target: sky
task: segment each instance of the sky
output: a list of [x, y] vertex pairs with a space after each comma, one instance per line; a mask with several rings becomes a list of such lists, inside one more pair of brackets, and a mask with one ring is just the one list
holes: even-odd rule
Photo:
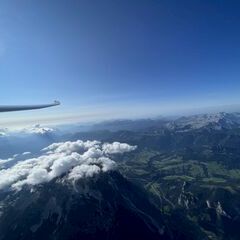
[[1, 0], [0, 5], [0, 105], [11, 104], [30, 104], [49, 103], [56, 99], [61, 101], [62, 106], [50, 109], [28, 112], [0, 114], [0, 126], [32, 124], [39, 123], [59, 123], [84, 122], [115, 118], [128, 118], [148, 116], [158, 116], [175, 112], [185, 109], [194, 109], [225, 105], [240, 104], [240, 46], [240, 2], [232, 0], [129, 0], [35, 0]]

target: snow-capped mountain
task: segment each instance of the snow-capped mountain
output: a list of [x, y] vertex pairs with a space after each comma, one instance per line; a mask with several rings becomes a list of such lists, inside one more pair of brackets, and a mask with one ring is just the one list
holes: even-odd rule
[[183, 117], [179, 118], [176, 120], [167, 124], [167, 128], [172, 130], [183, 131], [187, 131], [196, 129], [209, 128], [216, 130], [227, 129], [231, 129], [240, 127], [240, 113], [230, 113], [220, 112], [218, 113], [206, 114], [202, 114]]

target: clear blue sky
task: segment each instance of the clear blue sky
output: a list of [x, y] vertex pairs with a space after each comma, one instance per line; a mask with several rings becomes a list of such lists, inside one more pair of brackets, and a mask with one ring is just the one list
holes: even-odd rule
[[142, 115], [151, 113], [159, 115], [172, 110], [182, 108], [203, 107], [215, 105], [240, 103], [240, 2], [231, 0], [175, 0], [70, 0], [41, 0], [37, 1], [23, 0], [2, 0], [0, 4], [0, 104], [43, 103], [57, 99], [61, 101], [63, 106], [56, 109], [14, 114], [4, 114], [2, 119], [30, 119], [42, 117], [47, 118], [61, 117], [78, 119], [82, 117], [87, 120], [89, 115], [91, 120], [101, 115], [105, 117]]

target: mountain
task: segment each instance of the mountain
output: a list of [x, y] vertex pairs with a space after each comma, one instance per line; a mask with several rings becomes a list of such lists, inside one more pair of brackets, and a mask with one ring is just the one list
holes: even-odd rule
[[3, 159], [15, 154], [20, 154], [24, 152], [37, 152], [41, 149], [50, 144], [59, 140], [61, 135], [59, 131], [58, 130], [46, 127], [43, 127], [39, 125], [36, 125], [31, 127], [16, 131], [10, 131], [7, 129], [0, 131], [0, 153], [1, 151], [0, 159]]
[[121, 120], [107, 121], [92, 125], [92, 127], [88, 130], [91, 131], [99, 131], [103, 130], [114, 131], [124, 130], [129, 131], [137, 131], [151, 127], [160, 127], [165, 125], [169, 120], [164, 118], [161, 118], [157, 119], [147, 119], [127, 120]]
[[[183, 117], [160, 124], [142, 125], [141, 129], [126, 130], [123, 124], [119, 123], [119, 130], [99, 130], [69, 133], [58, 137], [58, 141], [65, 142], [65, 150], [75, 149], [69, 141], [84, 140], [98, 140], [105, 143], [118, 142], [126, 143], [138, 147], [133, 151], [129, 151], [124, 154], [113, 155], [112, 159], [116, 164], [116, 170], [97, 174], [92, 177], [85, 177], [70, 183], [65, 175], [58, 175], [53, 180], [34, 186], [28, 185], [16, 192], [0, 191], [0, 240], [11, 239], [133, 239], [204, 239], [222, 240], [227, 239], [236, 240], [240, 239], [240, 232], [238, 227], [240, 223], [240, 156], [240, 122], [238, 113], [218, 113], [216, 114], [205, 114]], [[18, 155], [15, 161], [21, 161], [24, 156]], [[39, 165], [43, 158], [39, 158]]]
[[145, 119], [127, 120], [129, 119], [122, 120], [118, 120], [106, 121], [86, 126], [85, 128], [80, 126], [79, 127], [75, 126], [75, 132], [79, 131], [80, 132], [85, 132], [108, 131], [114, 132], [119, 131], [141, 131], [145, 129], [149, 129], [151, 128], [155, 129], [162, 128], [166, 128], [170, 130], [179, 131], [187, 131], [195, 129], [210, 128], [218, 130], [219, 129], [231, 129], [235, 128], [240, 125], [240, 113], [236, 112], [231, 113], [221, 112], [216, 112], [218, 113], [213, 113], [192, 115], [180, 117], [173, 117], [153, 119]]
[[232, 129], [238, 127], [240, 124], [240, 113], [231, 113], [219, 112], [221, 113], [203, 114], [195, 115], [191, 116], [183, 117], [177, 119], [167, 124], [167, 128], [177, 131], [187, 131], [195, 129], [207, 128], [211, 128], [216, 130], [227, 129]]
[[144, 191], [127, 180], [119, 172], [108, 172], [110, 173], [101, 174], [92, 178], [82, 179], [72, 185], [64, 181], [64, 176], [46, 184], [31, 189], [27, 187], [18, 192], [9, 194], [2, 193], [1, 209], [5, 209], [0, 218], [0, 240], [27, 239], [155, 239], [173, 239], [173, 236], [178, 236], [178, 239], [193, 239], [181, 231], [175, 223], [170, 224], [160, 211], [149, 201]]

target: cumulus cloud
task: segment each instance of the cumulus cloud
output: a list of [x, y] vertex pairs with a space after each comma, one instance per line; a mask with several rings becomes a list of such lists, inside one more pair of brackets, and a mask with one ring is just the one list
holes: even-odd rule
[[38, 124], [31, 127], [27, 128], [25, 128], [21, 131], [26, 134], [37, 134], [42, 135], [51, 133], [55, 132], [55, 129], [47, 127], [42, 127], [42, 126]]
[[57, 132], [57, 130], [53, 128], [43, 126], [39, 124], [38, 124], [31, 126], [20, 129], [16, 129], [0, 128], [0, 137], [10, 137], [19, 136], [19, 134], [30, 135], [32, 134], [41, 135], [49, 134]]
[[131, 146], [125, 143], [113, 142], [115, 143], [104, 143], [102, 148], [103, 148], [104, 153], [108, 154], [112, 154], [128, 152], [132, 151], [136, 149], [136, 146]]
[[[34, 185], [47, 182], [57, 177], [62, 176], [69, 180], [74, 181], [80, 178], [86, 177], [90, 177], [100, 172], [105, 172], [114, 168], [116, 164], [110, 157], [113, 154], [120, 154], [132, 151], [136, 149], [136, 146], [131, 146], [125, 143], [114, 142], [114, 143], [102, 143], [98, 141], [83, 141], [79, 140], [74, 142], [67, 141], [67, 142], [54, 143], [42, 150], [42, 155], [38, 157], [23, 160], [19, 161], [14, 165], [8, 168], [0, 170], [0, 190], [5, 188], [20, 189], [25, 185]], [[27, 157], [30, 153], [26, 152], [20, 155]]]
[[83, 164], [79, 166], [77, 166], [71, 171], [69, 175], [69, 179], [77, 179], [85, 177], [90, 177], [97, 173], [99, 173], [101, 170], [99, 166], [95, 165], [89, 165]]

